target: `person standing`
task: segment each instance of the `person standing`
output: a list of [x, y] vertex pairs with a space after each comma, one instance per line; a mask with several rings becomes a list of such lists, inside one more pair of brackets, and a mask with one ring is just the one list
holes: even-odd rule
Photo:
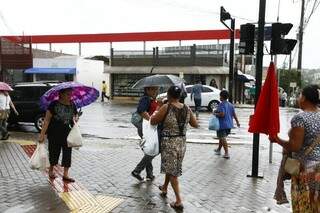
[[218, 87], [215, 79], [213, 78], [210, 82], [209, 86], [213, 87], [218, 89]]
[[217, 136], [219, 140], [219, 144], [218, 148], [214, 150], [217, 155], [221, 155], [221, 149], [223, 146], [225, 153], [223, 157], [226, 159], [230, 158], [228, 150], [227, 137], [230, 133], [232, 128], [234, 127], [233, 124], [233, 118], [235, 119], [238, 127], [241, 127], [234, 109], [234, 106], [228, 101], [229, 95], [228, 91], [224, 90], [220, 92], [220, 98], [221, 102], [218, 107], [216, 111], [214, 113], [219, 119], [220, 128], [217, 132]]
[[192, 87], [191, 96], [191, 100], [194, 100], [195, 106], [196, 117], [198, 118], [199, 116], [199, 112], [201, 108], [201, 95], [203, 88], [203, 86], [200, 80]]
[[288, 96], [286, 92], [284, 90], [281, 95], [281, 105], [282, 107], [286, 107], [287, 97]]
[[320, 169], [320, 112], [319, 108], [320, 100], [320, 87], [317, 85], [311, 85], [304, 88], [298, 100], [298, 104], [302, 111], [294, 116], [291, 121], [291, 128], [289, 131], [289, 140], [280, 139], [277, 135], [273, 138], [269, 138], [271, 142], [279, 143], [287, 152], [292, 152], [292, 158], [299, 160], [301, 165], [300, 173], [297, 176], [291, 175], [291, 191], [292, 209], [293, 213], [307, 213], [320, 212], [320, 196], [319, 198], [320, 190]]
[[56, 178], [54, 172], [54, 168], [58, 163], [59, 157], [62, 149], [62, 161], [61, 166], [64, 167], [63, 180], [67, 182], [74, 182], [75, 180], [69, 177], [69, 169], [71, 166], [71, 160], [72, 148], [68, 147], [67, 142], [67, 138], [71, 129], [74, 124], [78, 119], [78, 113], [75, 104], [71, 100], [72, 93], [72, 89], [64, 89], [59, 91], [59, 100], [52, 102], [49, 106], [46, 112], [44, 124], [39, 137], [39, 143], [44, 143], [45, 139], [45, 135], [47, 135], [50, 167], [49, 170], [49, 177], [52, 179]]
[[18, 116], [19, 114], [16, 109], [14, 105], [8, 92], [9, 91], [0, 91], [0, 124], [1, 140], [6, 140], [9, 138], [10, 134], [8, 133], [7, 126], [7, 120], [10, 114], [10, 107], [13, 109], [14, 113]]
[[104, 81], [102, 81], [102, 87], [101, 98], [101, 102], [104, 102], [104, 98], [108, 98], [106, 99], [110, 100], [110, 97], [106, 95], [107, 87], [106, 82]]
[[[138, 105], [137, 110], [137, 111], [143, 119], [149, 121], [151, 115], [155, 112], [158, 107], [158, 103], [157, 103], [156, 99], [158, 92], [158, 87], [145, 87], [144, 90], [144, 94], [141, 98]], [[146, 178], [151, 181], [154, 180], [153, 169], [152, 161], [155, 156], [150, 156], [145, 154], [144, 156], [135, 168], [131, 173], [131, 175], [141, 182], [144, 178], [139, 174], [145, 169], [146, 169]], [[138, 134], [142, 140], [143, 135], [142, 122], [141, 123], [137, 128]]]
[[162, 124], [162, 129], [160, 134], [161, 144], [161, 173], [165, 173], [165, 180], [163, 185], [159, 187], [162, 196], [166, 196], [169, 183], [170, 182], [174, 191], [176, 197], [176, 201], [170, 204], [171, 207], [178, 210], [182, 210], [183, 206], [180, 194], [180, 191], [178, 177], [182, 175], [182, 164], [184, 157], [186, 149], [186, 137], [187, 125], [189, 124], [193, 127], [198, 127], [197, 121], [189, 107], [179, 102], [180, 97], [181, 93], [181, 89], [177, 86], [171, 86], [167, 93], [168, 103], [163, 105], [155, 114], [151, 116], [150, 120], [152, 125]]

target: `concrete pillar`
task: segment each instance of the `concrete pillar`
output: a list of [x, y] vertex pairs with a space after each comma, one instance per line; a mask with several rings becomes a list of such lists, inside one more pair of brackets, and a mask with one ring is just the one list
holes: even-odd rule
[[79, 43], [79, 56], [81, 56], [81, 43]]
[[49, 51], [52, 52], [52, 43], [49, 43]]
[[146, 41], [143, 41], [143, 55], [146, 55]]

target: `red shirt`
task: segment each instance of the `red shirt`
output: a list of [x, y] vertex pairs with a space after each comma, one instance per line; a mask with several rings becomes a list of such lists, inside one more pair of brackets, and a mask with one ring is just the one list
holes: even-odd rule
[[151, 101], [148, 113], [149, 113], [150, 117], [154, 112], [154, 110], [155, 112], [158, 106], [158, 104], [156, 100], [151, 100]]

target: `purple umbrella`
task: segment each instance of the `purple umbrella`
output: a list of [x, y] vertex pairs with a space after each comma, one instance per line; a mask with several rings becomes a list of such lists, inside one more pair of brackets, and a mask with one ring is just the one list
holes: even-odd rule
[[92, 87], [86, 86], [82, 84], [75, 82], [66, 82], [59, 84], [49, 90], [40, 98], [40, 102], [41, 108], [46, 110], [50, 104], [50, 103], [59, 99], [59, 91], [64, 89], [68, 89], [71, 88], [72, 90], [72, 94], [71, 99], [76, 106], [78, 108], [82, 108], [80, 107], [86, 106], [97, 100], [99, 96], [99, 91], [96, 89]]

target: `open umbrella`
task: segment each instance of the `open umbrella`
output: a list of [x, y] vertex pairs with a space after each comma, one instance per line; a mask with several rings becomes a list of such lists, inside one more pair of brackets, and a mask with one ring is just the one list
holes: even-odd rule
[[0, 91], [13, 91], [13, 90], [8, 84], [4, 82], [0, 82]]
[[78, 108], [82, 108], [80, 107], [86, 106], [97, 100], [99, 96], [99, 91], [92, 87], [87, 86], [80, 83], [74, 82], [66, 82], [59, 84], [56, 86], [47, 91], [40, 99], [40, 107], [46, 110], [50, 104], [52, 102], [59, 99], [59, 91], [64, 89], [68, 89], [71, 88], [72, 90], [72, 94], [71, 99], [76, 106]]
[[273, 62], [271, 62], [267, 72], [267, 76], [259, 97], [254, 114], [250, 119], [249, 128], [248, 132], [255, 133], [263, 133], [268, 135], [272, 137], [277, 135], [280, 131], [279, 110], [278, 86], [275, 70], [275, 67]]
[[173, 75], [153, 75], [141, 79], [134, 84], [132, 88], [136, 88], [153, 87], [166, 87], [176, 85], [178, 85], [184, 82], [185, 81], [181, 78], [177, 76]]

